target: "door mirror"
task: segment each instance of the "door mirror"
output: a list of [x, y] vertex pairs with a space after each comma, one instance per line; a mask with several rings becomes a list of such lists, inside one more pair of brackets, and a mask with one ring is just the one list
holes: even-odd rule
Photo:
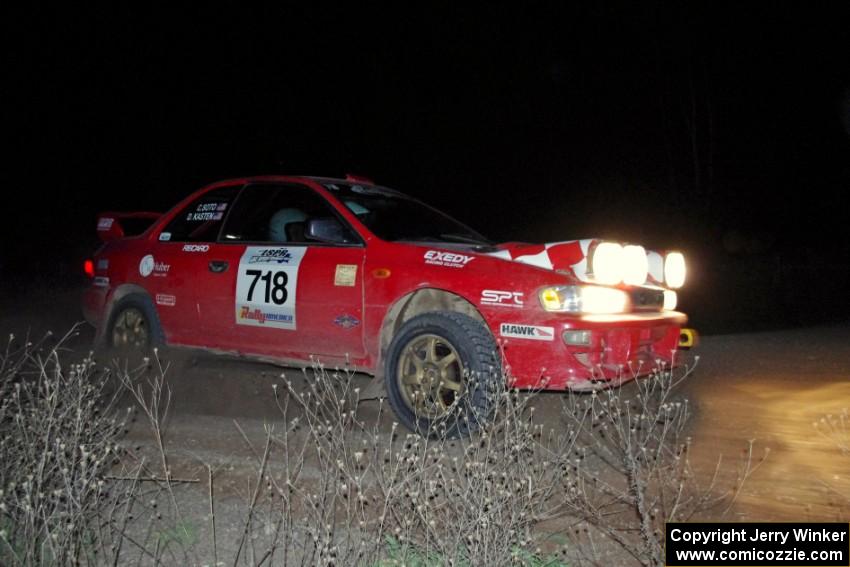
[[349, 232], [336, 218], [319, 218], [309, 220], [307, 224], [306, 239], [329, 243], [346, 243], [351, 242]]

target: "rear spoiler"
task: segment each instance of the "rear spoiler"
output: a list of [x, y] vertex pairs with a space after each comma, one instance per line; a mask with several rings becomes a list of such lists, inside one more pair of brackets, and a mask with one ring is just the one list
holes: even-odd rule
[[161, 217], [161, 213], [149, 212], [105, 212], [99, 214], [97, 218], [97, 232], [99, 237], [102, 241], [107, 242], [129, 236], [135, 236], [141, 234], [151, 226], [155, 221]]

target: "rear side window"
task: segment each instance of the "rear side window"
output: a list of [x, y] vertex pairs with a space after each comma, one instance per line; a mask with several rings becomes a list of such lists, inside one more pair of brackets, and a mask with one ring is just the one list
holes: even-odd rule
[[324, 198], [307, 186], [295, 185], [258, 184], [246, 186], [234, 206], [221, 235], [221, 240], [227, 242], [295, 243], [300, 244], [317, 243], [306, 234], [308, 221], [314, 220], [335, 219], [341, 226], [340, 244], [360, 243], [359, 239]]
[[216, 241], [221, 226], [241, 186], [226, 186], [206, 192], [177, 214], [174, 218], [159, 235], [159, 241], [198, 242], [212, 242]]

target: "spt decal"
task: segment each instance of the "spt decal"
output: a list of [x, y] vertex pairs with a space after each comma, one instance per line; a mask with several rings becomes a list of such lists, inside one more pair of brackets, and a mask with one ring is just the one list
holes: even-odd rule
[[481, 294], [481, 304], [491, 306], [503, 307], [522, 308], [524, 304], [523, 298], [524, 294], [523, 292], [496, 290], [483, 290]]

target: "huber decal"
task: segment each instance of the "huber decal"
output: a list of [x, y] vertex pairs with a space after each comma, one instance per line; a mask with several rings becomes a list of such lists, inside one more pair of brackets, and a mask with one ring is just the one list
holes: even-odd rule
[[152, 273], [154, 269], [155, 263], [153, 255], [148, 254], [141, 259], [139, 266], [139, 272], [142, 277], [148, 277]]

